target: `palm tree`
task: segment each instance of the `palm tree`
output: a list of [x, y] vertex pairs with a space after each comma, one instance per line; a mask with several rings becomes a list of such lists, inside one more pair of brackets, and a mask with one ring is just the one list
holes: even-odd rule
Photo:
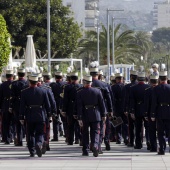
[[[115, 59], [116, 63], [125, 63], [133, 61], [134, 55], [135, 54], [140, 54], [140, 48], [135, 42], [134, 44], [135, 40], [134, 31], [130, 30], [121, 31], [121, 29], [122, 25], [120, 24], [115, 27], [114, 35], [115, 35], [114, 45], [115, 43]], [[92, 60], [96, 59], [97, 53], [97, 33], [94, 31], [90, 31], [86, 33], [86, 38], [81, 40], [79, 43], [79, 50], [78, 50], [80, 55], [84, 54], [83, 59], [84, 57], [85, 63], [92, 61], [90, 60]], [[99, 36], [100, 40], [100, 60], [101, 64], [106, 64], [107, 58], [107, 29], [102, 24], [102, 31], [101, 31]], [[112, 30], [110, 26], [110, 39], [112, 39]], [[110, 50], [112, 46], [112, 42], [110, 42]], [[112, 55], [112, 50], [110, 51], [111, 55]]]

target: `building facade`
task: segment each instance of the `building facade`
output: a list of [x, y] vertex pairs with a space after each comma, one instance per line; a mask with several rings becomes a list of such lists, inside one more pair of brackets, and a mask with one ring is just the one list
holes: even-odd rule
[[170, 0], [165, 1], [167, 2], [155, 2], [154, 4], [153, 19], [153, 30], [159, 28], [166, 27], [170, 27]]
[[72, 12], [73, 12], [72, 16], [79, 25], [81, 25], [82, 30], [83, 32], [91, 30], [95, 30], [97, 26], [97, 22], [99, 14], [99, 0], [63, 0], [63, 5], [69, 7]]

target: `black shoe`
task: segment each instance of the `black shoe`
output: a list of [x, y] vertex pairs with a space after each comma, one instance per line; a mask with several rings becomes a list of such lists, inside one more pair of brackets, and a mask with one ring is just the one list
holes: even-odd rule
[[110, 144], [106, 142], [105, 145], [106, 145], [106, 149], [108, 152], [111, 148], [110, 149]]
[[157, 149], [155, 148], [152, 149], [151, 147], [150, 152], [157, 152]]
[[82, 153], [82, 156], [89, 156], [89, 153]]
[[158, 154], [159, 155], [165, 155], [165, 152], [164, 151], [160, 151], [159, 149]]
[[98, 157], [99, 152], [98, 151], [94, 146], [93, 149], [93, 155], [94, 157]]
[[3, 144], [9, 145], [11, 143], [7, 141]]
[[139, 146], [135, 145], [137, 146], [134, 146], [134, 149], [141, 149], [143, 147]]
[[73, 142], [69, 142], [69, 143], [66, 144], [68, 145], [73, 145]]
[[60, 137], [64, 135], [62, 130], [61, 132], [60, 130]]
[[151, 150], [151, 146], [149, 142], [147, 142], [147, 150]]
[[30, 154], [30, 157], [35, 157], [35, 154]]
[[116, 144], [121, 144], [121, 142], [119, 141], [117, 141]]
[[103, 154], [103, 151], [101, 150], [98, 151], [99, 154]]
[[42, 154], [45, 154], [46, 152], [46, 142], [43, 142], [42, 150]]
[[126, 139], [124, 141], [125, 146], [126, 145], [130, 142]]
[[17, 143], [19, 144], [15, 144], [15, 146], [23, 146], [23, 144], [21, 143]]
[[39, 145], [37, 145], [35, 146], [36, 152], [36, 154], [39, 156], [37, 157], [42, 157], [42, 151]]
[[52, 143], [54, 141], [60, 141], [57, 139], [51, 139]]
[[134, 144], [129, 143], [128, 142], [127, 147], [134, 147]]
[[79, 140], [75, 140], [75, 143], [73, 144], [79, 144]]
[[50, 151], [50, 148], [48, 143], [46, 146], [46, 151]]

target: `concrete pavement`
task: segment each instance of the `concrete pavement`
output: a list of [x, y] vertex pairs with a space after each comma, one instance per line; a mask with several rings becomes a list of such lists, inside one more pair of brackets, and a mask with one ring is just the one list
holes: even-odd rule
[[79, 145], [67, 146], [63, 139], [65, 138], [61, 137], [59, 142], [50, 142], [51, 151], [47, 151], [45, 155], [40, 158], [38, 157], [30, 158], [25, 141], [23, 147], [16, 147], [12, 144], [8, 145], [4, 145], [3, 143], [0, 143], [0, 170], [170, 170], [170, 154], [167, 147], [166, 156], [159, 156], [155, 153], [151, 153], [146, 150], [146, 145], [140, 150], [136, 150], [127, 147], [122, 144], [117, 146], [115, 143], [111, 143], [111, 151], [104, 151], [104, 154], [96, 158], [94, 158], [91, 152], [89, 157], [85, 157], [81, 156], [82, 152], [81, 153], [81, 148]]

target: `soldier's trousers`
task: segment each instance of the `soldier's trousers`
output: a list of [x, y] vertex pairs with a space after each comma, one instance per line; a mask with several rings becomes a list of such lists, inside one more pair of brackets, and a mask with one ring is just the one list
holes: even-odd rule
[[104, 142], [110, 144], [110, 138], [111, 128], [111, 124], [108, 116], [107, 115], [106, 122], [106, 126], [105, 131]]
[[129, 142], [130, 144], [134, 145], [134, 131], [135, 125], [135, 121], [132, 119], [130, 114], [128, 114], [128, 128]]
[[[168, 136], [169, 139], [170, 137], [170, 119], [157, 119], [157, 124], [158, 138], [160, 151], [164, 151], [166, 147], [166, 141], [165, 136], [166, 138], [165, 133], [166, 132]], [[169, 144], [170, 146], [170, 143]]]
[[39, 145], [41, 148], [44, 141], [44, 132], [45, 122], [27, 122], [27, 135], [28, 135], [27, 139], [28, 147], [30, 154], [35, 154], [35, 146], [38, 145]]
[[76, 135], [75, 138], [76, 140], [80, 139], [80, 135], [81, 137], [80, 132], [80, 128], [76, 119], [75, 120], [73, 116], [68, 116], [67, 119], [68, 126], [67, 133], [67, 137], [68, 143], [72, 144], [74, 140], [75, 125], [77, 129], [75, 135]]
[[4, 142], [6, 142], [10, 143], [10, 142], [12, 138], [11, 128], [12, 114], [8, 112], [3, 112], [2, 120], [2, 124], [3, 128], [1, 129], [3, 129], [2, 134], [3, 132], [3, 138]]
[[57, 120], [53, 118], [53, 138], [54, 140], [58, 140], [59, 126], [59, 124], [58, 120]]
[[82, 137], [83, 148], [82, 149], [83, 153], [88, 153], [89, 151], [89, 126], [90, 128], [90, 135], [91, 143], [92, 147], [95, 147], [98, 151], [99, 141], [100, 126], [100, 122], [83, 122]]
[[44, 139], [46, 142], [46, 144], [49, 144], [50, 134], [50, 123], [47, 117], [45, 124], [44, 131]]
[[156, 134], [156, 121], [151, 121], [153, 120], [149, 119], [149, 135], [150, 141], [151, 149], [157, 149], [157, 145]]
[[19, 120], [18, 119], [16, 120], [15, 121], [16, 132], [17, 138], [17, 142], [18, 144], [22, 144], [23, 134], [23, 129], [21, 124]]
[[68, 130], [67, 118], [62, 116], [63, 115], [59, 115], [61, 116], [61, 120], [63, 124], [63, 128], [65, 136], [67, 136], [67, 128]]
[[123, 122], [123, 124], [118, 126], [115, 128], [116, 134], [116, 140], [117, 142], [121, 142], [121, 138], [123, 137], [124, 141], [128, 140], [128, 123], [127, 116], [122, 113], [123, 114], [120, 114], [122, 118]]

